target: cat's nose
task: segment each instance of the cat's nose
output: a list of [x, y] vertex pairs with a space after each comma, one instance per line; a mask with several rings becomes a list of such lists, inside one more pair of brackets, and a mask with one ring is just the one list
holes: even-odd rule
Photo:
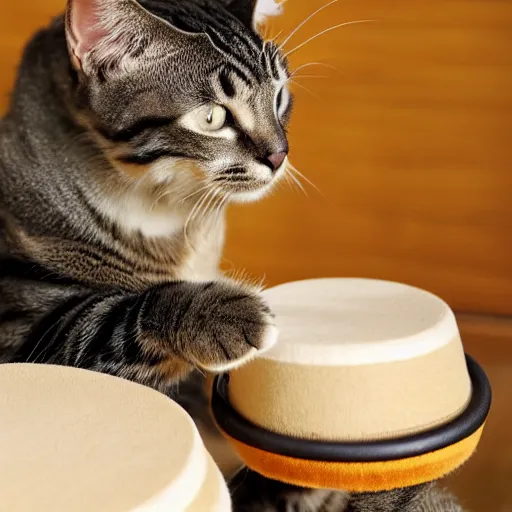
[[270, 164], [273, 171], [277, 171], [280, 168], [287, 156], [287, 152], [286, 151], [282, 151], [280, 152], [274, 153], [267, 156], [267, 159]]

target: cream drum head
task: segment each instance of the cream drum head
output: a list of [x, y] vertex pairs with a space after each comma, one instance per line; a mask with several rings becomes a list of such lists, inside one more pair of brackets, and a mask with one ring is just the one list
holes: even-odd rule
[[[289, 283], [267, 290], [264, 294], [276, 316], [279, 338], [275, 346], [252, 362], [218, 379], [213, 399], [217, 421], [224, 432], [236, 442], [284, 456], [303, 459], [361, 463], [399, 459], [417, 456], [443, 448], [477, 432], [484, 422], [490, 400], [485, 375], [474, 361], [467, 363], [454, 313], [445, 302], [429, 292], [399, 283], [367, 279], [319, 279]], [[472, 416], [478, 398], [480, 415]], [[461, 430], [457, 427], [463, 416], [465, 428]], [[474, 386], [482, 384], [475, 394]], [[247, 454], [241, 453], [248, 465]]]
[[229, 495], [224, 480], [205, 448], [193, 422], [183, 409], [164, 395], [146, 387], [107, 375], [66, 367], [29, 364], [0, 364], [0, 501], [2, 510], [13, 512], [144, 512], [227, 512], [231, 510]]

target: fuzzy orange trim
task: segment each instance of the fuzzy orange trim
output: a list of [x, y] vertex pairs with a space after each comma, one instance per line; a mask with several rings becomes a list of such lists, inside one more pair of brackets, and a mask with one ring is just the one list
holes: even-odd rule
[[267, 452], [247, 445], [227, 436], [230, 441], [244, 462], [253, 470], [269, 478], [308, 488], [340, 489], [353, 492], [376, 492], [420, 484], [436, 480], [450, 473], [466, 462], [474, 452], [479, 442], [483, 429], [483, 425], [479, 430], [461, 441], [442, 449], [422, 455], [398, 460], [374, 462], [330, 462], [299, 459]]

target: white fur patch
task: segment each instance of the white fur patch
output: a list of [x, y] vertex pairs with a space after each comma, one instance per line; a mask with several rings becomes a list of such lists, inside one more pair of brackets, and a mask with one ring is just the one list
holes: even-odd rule
[[283, 2], [275, 0], [258, 0], [256, 6], [254, 14], [254, 20], [256, 24], [264, 23], [267, 17], [281, 15], [282, 11]]
[[157, 237], [168, 237], [175, 234], [183, 229], [185, 221], [184, 217], [167, 209], [158, 209], [152, 210], [145, 201], [136, 196], [124, 196], [122, 202], [117, 198], [111, 198], [105, 199], [98, 205], [103, 214], [104, 214], [118, 225], [127, 233], [140, 232], [143, 236], [148, 238]]

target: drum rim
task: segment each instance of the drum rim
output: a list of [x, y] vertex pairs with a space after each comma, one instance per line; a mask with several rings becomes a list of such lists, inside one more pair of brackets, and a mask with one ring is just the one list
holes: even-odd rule
[[269, 431], [255, 425], [239, 414], [230, 404], [228, 398], [228, 390], [229, 374], [223, 374], [215, 377], [211, 402], [214, 419], [221, 430], [234, 439], [249, 446], [265, 451], [294, 458], [329, 462], [373, 462], [397, 460], [422, 455], [448, 447], [474, 434], [485, 422], [490, 409], [492, 398], [491, 386], [488, 377], [481, 367], [470, 355], [466, 354], [466, 362], [472, 386], [472, 394], [468, 405], [460, 415], [446, 424], [421, 433], [401, 437], [394, 439], [359, 442], [339, 442], [299, 439]]

